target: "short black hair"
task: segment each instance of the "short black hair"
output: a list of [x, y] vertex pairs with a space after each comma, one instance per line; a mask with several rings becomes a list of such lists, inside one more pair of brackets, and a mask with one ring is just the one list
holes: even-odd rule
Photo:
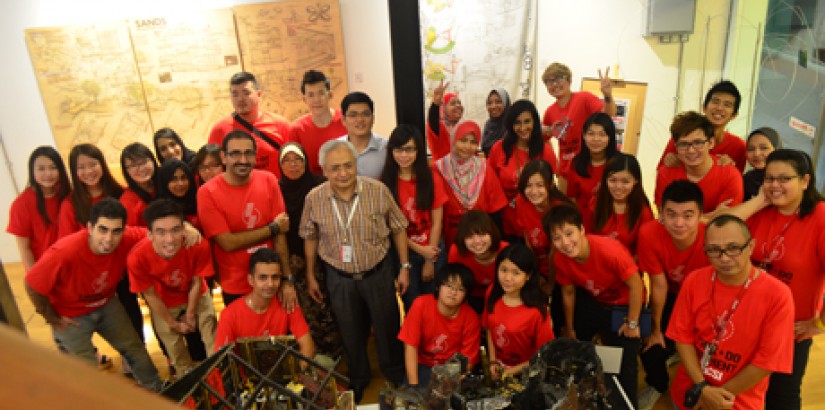
[[263, 247], [258, 249], [254, 252], [250, 258], [249, 265], [249, 275], [253, 275], [254, 269], [256, 265], [260, 263], [267, 264], [274, 263], [280, 266], [281, 260], [278, 254], [274, 250], [270, 248]]
[[467, 212], [461, 217], [457, 229], [454, 239], [454, 243], [461, 255], [466, 255], [470, 252], [466, 245], [466, 239], [471, 236], [477, 234], [482, 235], [489, 234], [491, 238], [491, 250], [498, 251], [501, 241], [501, 233], [492, 218], [485, 212], [481, 210], [475, 209]]
[[661, 205], [663, 210], [667, 202], [681, 203], [694, 202], [696, 203], [700, 212], [703, 210], [704, 202], [704, 196], [700, 187], [695, 183], [688, 180], [677, 180], [670, 183], [663, 191]]
[[174, 216], [179, 218], [183, 223], [184, 217], [183, 212], [180, 206], [169, 198], [161, 198], [153, 201], [147, 206], [143, 213], [143, 218], [146, 223], [147, 229], [152, 230], [153, 228], [153, 223], [157, 220], [165, 217]]
[[125, 224], [127, 217], [127, 212], [124, 206], [116, 199], [112, 197], [106, 197], [101, 200], [92, 206], [89, 213], [89, 223], [94, 226], [101, 217], [111, 219], [120, 219]]
[[260, 90], [259, 85], [255, 77], [252, 73], [242, 71], [234, 74], [230, 80], [230, 85], [242, 85], [248, 82], [252, 82], [254, 90]]
[[565, 204], [552, 207], [542, 218], [542, 226], [547, 237], [551, 239], [553, 230], [568, 224], [578, 227], [583, 227], [583, 219], [581, 213], [576, 206]]
[[328, 92], [330, 89], [330, 82], [323, 72], [315, 70], [309, 70], [304, 73], [302, 81], [300, 87], [302, 95], [305, 93], [305, 86], [311, 84], [323, 82]]
[[228, 141], [235, 139], [247, 139], [251, 141], [253, 145], [253, 150], [257, 149], [255, 140], [253, 136], [247, 132], [242, 130], [233, 130], [226, 134], [223, 139], [222, 144], [222, 150], [227, 153]]
[[728, 80], [722, 80], [713, 85], [706, 94], [703, 105], [703, 108], [707, 107], [711, 100], [713, 95], [719, 93], [729, 94], [733, 96], [735, 100], [734, 105], [734, 114], [738, 113], [741, 103], [741, 95], [734, 83]]
[[[726, 214], [722, 214], [714, 218], [708, 223], [707, 228], [714, 227], [718, 227], [720, 228], [730, 223], [734, 223], [741, 229], [745, 236], [746, 240], [751, 240], [751, 235], [749, 229], [747, 225], [743, 220], [738, 217], [734, 215]], [[706, 229], [705, 234], [705, 238], [706, 240], [709, 229]]]
[[341, 106], [342, 114], [346, 115], [348, 109], [351, 104], [359, 103], [363, 103], [367, 104], [370, 110], [373, 115], [375, 113], [373, 100], [365, 93], [361, 92], [351, 92], [345, 96], [341, 102]]
[[441, 286], [447, 284], [451, 279], [456, 278], [460, 281], [465, 290], [465, 295], [463, 301], [466, 301], [475, 285], [475, 282], [473, 273], [466, 265], [459, 263], [448, 263], [445, 267], [437, 271], [434, 278], [434, 295], [437, 300], [439, 296], [439, 290]]

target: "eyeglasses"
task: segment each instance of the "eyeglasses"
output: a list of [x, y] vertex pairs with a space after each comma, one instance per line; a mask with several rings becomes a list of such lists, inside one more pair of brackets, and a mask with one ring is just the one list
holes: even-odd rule
[[233, 160], [237, 160], [241, 159], [241, 157], [251, 158], [255, 158], [256, 156], [256, 151], [254, 150], [250, 150], [242, 151], [238, 150], [234, 150], [226, 153], [226, 154], [229, 158]]
[[792, 179], [796, 178], [800, 178], [802, 176], [796, 175], [791, 176], [783, 175], [781, 176], [766, 176], [764, 179], [764, 184], [770, 184], [775, 182], [779, 182], [781, 184], [785, 184], [789, 183]]
[[709, 138], [704, 140], [684, 141], [675, 143], [676, 149], [682, 151], [686, 151], [691, 147], [697, 150], [701, 149], [703, 146], [709, 142]]
[[416, 153], [417, 151], [417, 147], [412, 147], [406, 146], [408, 147], [401, 146], [403, 147], [397, 147], [393, 148], [393, 152], [396, 153], [404, 153], [409, 154]]
[[704, 250], [705, 254], [710, 258], [720, 258], [724, 254], [730, 257], [736, 257], [742, 254], [743, 250], [748, 247], [752, 239], [748, 239], [744, 244], [740, 246], [732, 245], [726, 248], [717, 248], [719, 247], [705, 248]]
[[296, 157], [292, 158], [284, 158], [280, 163], [290, 165], [295, 164], [303, 164], [304, 162], [304, 158], [300, 157]]
[[151, 162], [148, 158], [145, 158], [141, 160], [137, 160], [126, 166], [126, 170], [132, 171], [138, 169], [147, 165]]
[[563, 77], [554, 78], [550, 78], [545, 81], [545, 84], [548, 85], [555, 85], [561, 82], [566, 80], [566, 77], [562, 76]]

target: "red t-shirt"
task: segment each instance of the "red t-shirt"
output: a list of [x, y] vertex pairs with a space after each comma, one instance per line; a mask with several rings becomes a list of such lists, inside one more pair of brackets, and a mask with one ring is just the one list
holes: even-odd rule
[[409, 223], [407, 227], [407, 235], [409, 240], [419, 245], [429, 245], [432, 225], [432, 220], [431, 211], [442, 207], [447, 201], [447, 195], [443, 186], [443, 180], [437, 175], [433, 175], [433, 203], [430, 210], [420, 210], [416, 208], [416, 180], [406, 181], [398, 177], [397, 184], [400, 208], [407, 219]]
[[[492, 146], [488, 160], [488, 166], [494, 170], [498, 178], [507, 200], [509, 204], [504, 209], [502, 213], [503, 230], [505, 235], [516, 236], [520, 236], [522, 232], [518, 227], [516, 207], [516, 198], [519, 194], [518, 185], [518, 181], [522, 170], [527, 163], [530, 162], [529, 153], [514, 146], [512, 154], [509, 160], [506, 164], [506, 155], [502, 146], [502, 140], [499, 140]], [[544, 160], [550, 164], [555, 171], [557, 164], [556, 156], [550, 145], [544, 143], [544, 150], [540, 159]]]
[[629, 252], [621, 243], [614, 239], [595, 235], [587, 234], [586, 237], [590, 245], [590, 255], [584, 263], [580, 263], [560, 252], [554, 253], [554, 261], [556, 269], [556, 282], [562, 286], [575, 285], [583, 288], [587, 291], [600, 303], [611, 305], [629, 305], [629, 286], [625, 283], [632, 275], [638, 274], [639, 269]]
[[[483, 297], [494, 280], [496, 273], [495, 261], [486, 266], [479, 263], [475, 258], [473, 254], [469, 252], [465, 255], [460, 254], [457, 246], [453, 245], [449, 248], [448, 263], [459, 263], [469, 268], [473, 273], [475, 282], [475, 286], [470, 293], [471, 296], [479, 297]], [[505, 241], [500, 241], [499, 249], [496, 254], [500, 253], [505, 247], [510, 244]]]
[[201, 282], [201, 294], [207, 293], [208, 287], [203, 278], [210, 277], [214, 274], [210, 245], [207, 241], [202, 241], [190, 248], [182, 247], [172, 259], [167, 260], [157, 254], [153, 248], [151, 240], [144, 238], [134, 247], [127, 260], [127, 265], [130, 281], [130, 290], [134, 293], [141, 293], [152, 287], [167, 307], [179, 306], [188, 302], [188, 297], [193, 278], [197, 276]]
[[570, 198], [574, 200], [584, 219], [590, 219], [591, 207], [600, 186], [603, 173], [605, 168], [605, 164], [596, 166], [588, 165], [587, 169], [590, 177], [586, 178], [579, 175], [571, 164], [567, 171], [562, 176], [567, 180], [567, 190], [566, 195]]
[[[255, 168], [261, 170], [266, 170], [271, 172], [280, 178], [279, 155], [279, 150], [274, 147], [267, 142], [256, 135], [239, 123], [231, 115], [215, 123], [209, 135], [208, 143], [221, 145], [225, 136], [230, 132], [234, 130], [241, 130], [246, 132], [254, 137], [257, 151]], [[289, 133], [289, 122], [279, 115], [260, 110], [259, 118], [252, 123], [253, 127], [259, 130], [265, 135], [276, 142], [281, 146], [288, 141]]]
[[[535, 255], [539, 264], [540, 271], [545, 277], [549, 277], [550, 273], [550, 267], [549, 254], [553, 245], [548, 239], [542, 225], [542, 220], [545, 214], [538, 211], [539, 210], [522, 195], [518, 195], [516, 201], [518, 236], [526, 239], [528, 245]], [[553, 202], [547, 212], [559, 203]]]
[[795, 312], [794, 317], [796, 321], [809, 320], [821, 311], [825, 289], [825, 202], [819, 202], [812, 213], [801, 220], [795, 215], [787, 216], [782, 214], [774, 207], [768, 207], [749, 218], [747, 222], [756, 245], [751, 257], [752, 261], [789, 286], [794, 300]]
[[296, 340], [301, 338], [309, 332], [309, 327], [299, 306], [296, 305], [292, 313], [287, 313], [284, 308], [276, 295], [271, 301], [268, 309], [264, 313], [258, 314], [248, 307], [245, 296], [234, 301], [221, 312], [215, 336], [215, 346], [216, 350], [240, 338], [253, 337], [283, 336], [289, 334], [295, 335]]
[[[58, 238], [62, 238], [68, 235], [86, 228], [86, 226], [82, 225], [76, 221], [76, 214], [74, 206], [71, 200], [71, 196], [67, 196], [63, 201], [60, 207], [58, 226]], [[105, 196], [92, 197], [91, 206], [102, 200]]]
[[[508, 203], [497, 177], [491, 167], [487, 166], [485, 177], [479, 198], [472, 209], [478, 209], [490, 214], [497, 212], [506, 207]], [[444, 223], [444, 234], [445, 244], [449, 247], [453, 242], [461, 218], [463, 214], [470, 210], [463, 207], [452, 189], [438, 170], [434, 168], [434, 174], [441, 178], [448, 198], [443, 207]]]
[[114, 296], [117, 285], [126, 269], [127, 254], [137, 242], [146, 237], [146, 229], [137, 227], [126, 227], [121, 242], [111, 253], [104, 255], [95, 255], [89, 247], [89, 231], [82, 230], [59, 240], [43, 254], [42, 258], [35, 264], [25, 277], [26, 283], [37, 292], [48, 297], [51, 304], [59, 315], [69, 317], [83, 316], [96, 310], [103, 306]]
[[[723, 141], [719, 144], [714, 146], [709, 152], [715, 156], [722, 155], [728, 155], [735, 163], [736, 168], [738, 169], [740, 174], [743, 173], [746, 165], [746, 156], [747, 150], [745, 141], [739, 137], [729, 132], [725, 132]], [[671, 137], [656, 168], [663, 166], [664, 157], [669, 153], [677, 154], [674, 142]]]
[[428, 124], [426, 127], [426, 134], [427, 142], [432, 159], [433, 163], [434, 162], [442, 158], [451, 152], [451, 136], [443, 121], [439, 121], [439, 130], [438, 134], [435, 134]]
[[39, 260], [49, 246], [56, 242], [58, 238], [58, 232], [59, 214], [61, 202], [56, 195], [44, 199], [45, 209], [50, 221], [48, 226], [40, 214], [37, 205], [36, 194], [32, 188], [26, 188], [13, 202], [9, 210], [9, 219], [6, 231], [18, 237], [24, 237], [29, 239], [29, 245], [35, 260]]
[[[705, 380], [713, 386], [720, 386], [727, 382], [747, 365], [753, 365], [772, 372], [790, 373], [792, 369], [794, 342], [793, 337], [792, 298], [786, 286], [771, 276], [761, 273], [751, 284], [741, 297], [739, 305], [704, 373]], [[718, 322], [719, 316], [731, 306], [742, 288], [711, 281], [712, 267], [708, 266], [690, 274], [684, 283], [675, 305], [666, 334], [671, 339], [679, 343], [694, 345], [698, 359], [702, 357], [705, 344], [715, 340], [714, 325]], [[769, 377], [765, 377], [750, 389], [736, 395], [733, 409], [762, 410]], [[681, 410], [686, 391], [694, 384], [680, 365], [671, 387], [671, 396]]]
[[668, 286], [668, 292], [675, 295], [679, 293], [681, 287], [687, 275], [695, 270], [711, 265], [703, 249], [705, 230], [705, 225], [700, 223], [696, 239], [691, 246], [683, 250], [679, 250], [674, 244], [672, 239], [663, 224], [657, 220], [653, 220], [644, 224], [640, 229], [639, 236], [639, 242], [643, 244], [638, 250], [638, 264], [641, 270], [651, 275], [665, 275]]
[[[241, 186], [232, 186], [222, 177], [215, 177], [202, 186], [198, 191], [198, 211], [199, 219], [203, 226], [204, 236], [210, 240], [219, 234], [240, 232], [267, 226], [278, 215], [286, 211], [277, 179], [270, 173], [253, 170], [248, 184]], [[272, 241], [267, 239], [244, 249], [227, 252], [216, 244], [214, 254], [218, 269], [220, 283], [223, 290], [235, 294], [247, 293], [252, 290], [247, 280], [249, 257], [260, 247], [272, 247]]]
[[319, 175], [323, 175], [323, 171], [319, 163], [319, 149], [325, 142], [342, 136], [348, 133], [346, 128], [343, 124], [341, 111], [335, 108], [332, 120], [326, 127], [321, 128], [314, 124], [311, 117], [311, 114], [307, 114], [295, 120], [291, 125], [289, 129], [289, 140], [300, 143], [308, 155], [308, 165], [311, 172]]
[[148, 204], [142, 199], [138, 195], [135, 191], [127, 187], [124, 191], [120, 198], [121, 203], [126, 209], [127, 213], [126, 226], [141, 226], [145, 227], [146, 223], [143, 217], [143, 213]]
[[[744, 191], [742, 177], [738, 170], [733, 165], [719, 166], [714, 162], [710, 170], [697, 184], [703, 192], [704, 200], [703, 212], [710, 212], [714, 210], [723, 202], [730, 199], [734, 200], [727, 206], [733, 206], [741, 203], [744, 196]], [[663, 191], [672, 181], [688, 179], [684, 165], [679, 167], [658, 167], [655, 194], [655, 203], [661, 207]]]
[[474, 365], [479, 362], [480, 328], [478, 316], [474, 310], [466, 303], [462, 304], [456, 316], [452, 318], [445, 317], [438, 310], [437, 299], [431, 294], [425, 294], [415, 299], [412, 306], [408, 312], [398, 336], [399, 340], [418, 349], [418, 363], [428, 366], [442, 365], [456, 353], [461, 353], [469, 358], [469, 364]]
[[643, 206], [641, 214], [632, 229], [628, 229], [627, 222], [627, 215], [613, 213], [602, 228], [598, 230], [593, 227], [593, 207], [590, 208], [590, 215], [589, 222], [584, 225], [591, 233], [616, 239], [624, 245], [629, 250], [632, 255], [636, 255], [638, 250], [637, 245], [637, 240], [639, 236], [640, 227], [646, 223], [654, 220], [651, 209], [647, 206]]
[[538, 309], [521, 305], [512, 307], [505, 304], [500, 298], [495, 303], [493, 312], [489, 313], [486, 305], [482, 315], [482, 325], [489, 333], [495, 346], [495, 358], [507, 366], [516, 366], [531, 359], [541, 346], [553, 340], [554, 336], [549, 312], [543, 317]]
[[604, 102], [589, 91], [573, 92], [567, 105], [561, 108], [557, 101], [547, 108], [542, 119], [542, 126], [553, 126], [556, 122], [562, 126], [569, 121], [565, 136], [559, 140], [559, 169], [553, 169], [558, 173], [566, 171], [575, 155], [580, 151], [583, 126], [589, 116], [603, 110]]

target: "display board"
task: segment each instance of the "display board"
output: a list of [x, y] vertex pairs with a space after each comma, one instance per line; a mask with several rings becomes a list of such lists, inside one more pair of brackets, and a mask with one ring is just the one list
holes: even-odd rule
[[329, 79], [332, 92], [331, 107], [340, 107], [340, 101], [348, 91], [340, 12], [337, 0], [290, 1], [239, 6], [233, 8], [236, 18], [238, 36], [244, 68], [256, 75], [264, 92], [264, 110], [279, 113], [291, 121], [308, 112], [306, 105], [301, 101], [300, 84], [305, 71], [311, 69], [323, 71]]
[[[613, 80], [613, 98], [617, 106], [617, 114], [613, 118], [617, 132], [617, 138], [621, 151], [629, 154], [636, 155], [638, 150], [647, 89], [647, 83], [619, 80]], [[599, 78], [583, 78], [581, 87], [582, 91], [588, 91], [596, 95], [601, 95]]]
[[337, 106], [347, 90], [340, 11], [336, 0], [314, 0], [310, 1], [286, 1], [191, 13], [184, 16], [162, 16], [88, 25], [26, 29], [25, 37], [44, 104], [58, 150], [66, 159], [72, 146], [81, 143], [92, 143], [101, 148], [113, 173], [118, 175], [120, 151], [131, 142], [141, 142], [152, 148], [152, 136], [157, 129], [168, 126], [179, 133], [189, 148], [197, 149], [205, 143], [212, 125], [232, 112], [229, 90], [229, 79], [235, 72], [248, 71], [256, 75], [263, 90], [262, 108], [293, 120], [307, 111], [300, 94], [300, 83], [304, 70], [313, 69], [324, 71], [331, 80], [335, 97], [332, 103]]

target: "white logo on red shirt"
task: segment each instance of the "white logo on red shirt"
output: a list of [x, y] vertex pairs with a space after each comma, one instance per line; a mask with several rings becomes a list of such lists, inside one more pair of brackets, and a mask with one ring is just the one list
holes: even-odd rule
[[427, 350], [434, 354], [442, 352], [447, 350], [448, 346], [447, 341], [448, 337], [444, 334], [441, 334], [436, 337], [432, 339], [430, 345]]
[[175, 269], [167, 278], [167, 285], [172, 288], [175, 288], [180, 286], [182, 282], [182, 274], [179, 269]]
[[495, 343], [497, 347], [505, 347], [509, 345], [509, 339], [506, 334], [506, 328], [503, 324], [499, 324], [493, 329], [494, 335]]
[[671, 280], [676, 283], [680, 283], [683, 282], [685, 276], [684, 274], [685, 266], [683, 265], [679, 265], [670, 271], [669, 274]]
[[786, 250], [784, 243], [784, 236], [777, 236], [771, 239], [770, 243], [766, 242], [762, 242], [762, 252], [764, 256], [763, 263], [771, 263], [780, 260], [784, 257]]
[[109, 274], [109, 271], [104, 271], [94, 280], [92, 282], [92, 288], [94, 293], [98, 294], [103, 293], [107, 286], [107, 278]]
[[537, 247], [541, 245], [539, 238], [540, 238], [541, 230], [540, 228], [535, 228], [529, 231], [530, 246], [531, 245]]
[[599, 287], [598, 288], [593, 280], [587, 280], [586, 283], [586, 289], [590, 291], [591, 294], [595, 297], [597, 297], [602, 291]]
[[244, 206], [244, 210], [242, 215], [242, 219], [246, 225], [247, 229], [251, 229], [255, 228], [256, 224], [261, 220], [261, 212], [256, 208], [254, 203], [250, 202]]

